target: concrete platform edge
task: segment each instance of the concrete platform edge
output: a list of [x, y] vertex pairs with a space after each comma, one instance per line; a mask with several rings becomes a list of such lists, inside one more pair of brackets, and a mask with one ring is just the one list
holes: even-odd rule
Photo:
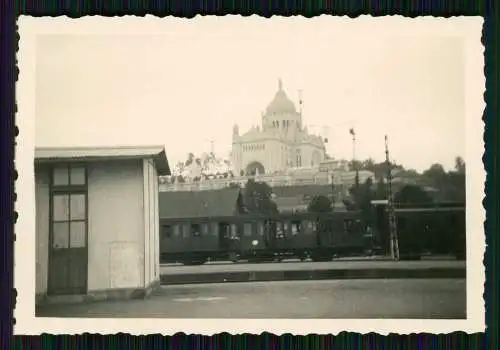
[[282, 281], [317, 280], [350, 279], [446, 279], [450, 278], [455, 279], [462, 279], [466, 278], [466, 268], [436, 268], [414, 269], [389, 268], [379, 269], [373, 268], [371, 269], [338, 269], [300, 270], [268, 271], [246, 271], [224, 272], [177, 274], [166, 274], [160, 276], [161, 285], [195, 284], [214, 283], [245, 282]]

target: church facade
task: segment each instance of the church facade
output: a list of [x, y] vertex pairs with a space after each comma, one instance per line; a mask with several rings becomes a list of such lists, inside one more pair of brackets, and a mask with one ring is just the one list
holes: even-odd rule
[[244, 133], [240, 134], [238, 124], [233, 127], [231, 162], [235, 174], [244, 176], [282, 173], [294, 168], [300, 168], [304, 167], [311, 168], [317, 167], [325, 157], [325, 146], [323, 138], [317, 135], [313, 135], [308, 132], [307, 127], [303, 126], [302, 113], [296, 110], [294, 103], [288, 97], [283, 88], [282, 80], [279, 80], [278, 90], [261, 117], [261, 126], [254, 127]]

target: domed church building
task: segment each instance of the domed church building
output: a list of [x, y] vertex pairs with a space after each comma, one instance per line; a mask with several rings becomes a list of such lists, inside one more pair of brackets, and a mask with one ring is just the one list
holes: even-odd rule
[[287, 96], [280, 78], [277, 92], [261, 117], [261, 126], [254, 127], [241, 135], [236, 124], [233, 129], [232, 146], [232, 166], [235, 174], [254, 175], [281, 173], [293, 168], [310, 167], [317, 167], [325, 157], [325, 141], [321, 136], [309, 134], [307, 128], [303, 126], [302, 111], [297, 111], [294, 104]]

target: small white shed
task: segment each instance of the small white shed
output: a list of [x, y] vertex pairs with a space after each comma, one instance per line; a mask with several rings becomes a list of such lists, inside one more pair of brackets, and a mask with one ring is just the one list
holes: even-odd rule
[[149, 147], [65, 148], [39, 148], [35, 149], [36, 229], [36, 303], [40, 303], [67, 299], [76, 300], [140, 297], [148, 295], [152, 289], [159, 285], [160, 276], [159, 265], [159, 247], [158, 176], [171, 175], [164, 147], [154, 146]]

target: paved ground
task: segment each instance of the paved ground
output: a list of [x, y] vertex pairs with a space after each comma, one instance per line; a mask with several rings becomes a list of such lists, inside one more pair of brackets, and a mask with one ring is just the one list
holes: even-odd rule
[[163, 287], [148, 299], [144, 300], [105, 302], [97, 302], [88, 304], [47, 306], [39, 309], [36, 316], [63, 317], [114, 317], [179, 318], [404, 318], [449, 319], [466, 317], [466, 284], [464, 279], [434, 280], [411, 279], [413, 280], [349, 280], [327, 281], [262, 282], [227, 284], [206, 284], [174, 286]]
[[382, 269], [386, 268], [393, 269], [397, 268], [406, 269], [452, 268], [459, 268], [464, 269], [466, 265], [465, 261], [449, 260], [442, 260], [434, 261], [430, 260], [414, 261], [374, 261], [370, 260], [358, 261], [353, 261], [346, 260], [342, 261], [320, 262], [305, 262], [295, 261], [276, 263], [248, 264], [236, 263], [216, 263], [197, 266], [171, 265], [161, 265], [161, 275], [195, 274], [225, 272], [269, 271], [313, 270], [348, 269], [357, 269], [378, 268]]

